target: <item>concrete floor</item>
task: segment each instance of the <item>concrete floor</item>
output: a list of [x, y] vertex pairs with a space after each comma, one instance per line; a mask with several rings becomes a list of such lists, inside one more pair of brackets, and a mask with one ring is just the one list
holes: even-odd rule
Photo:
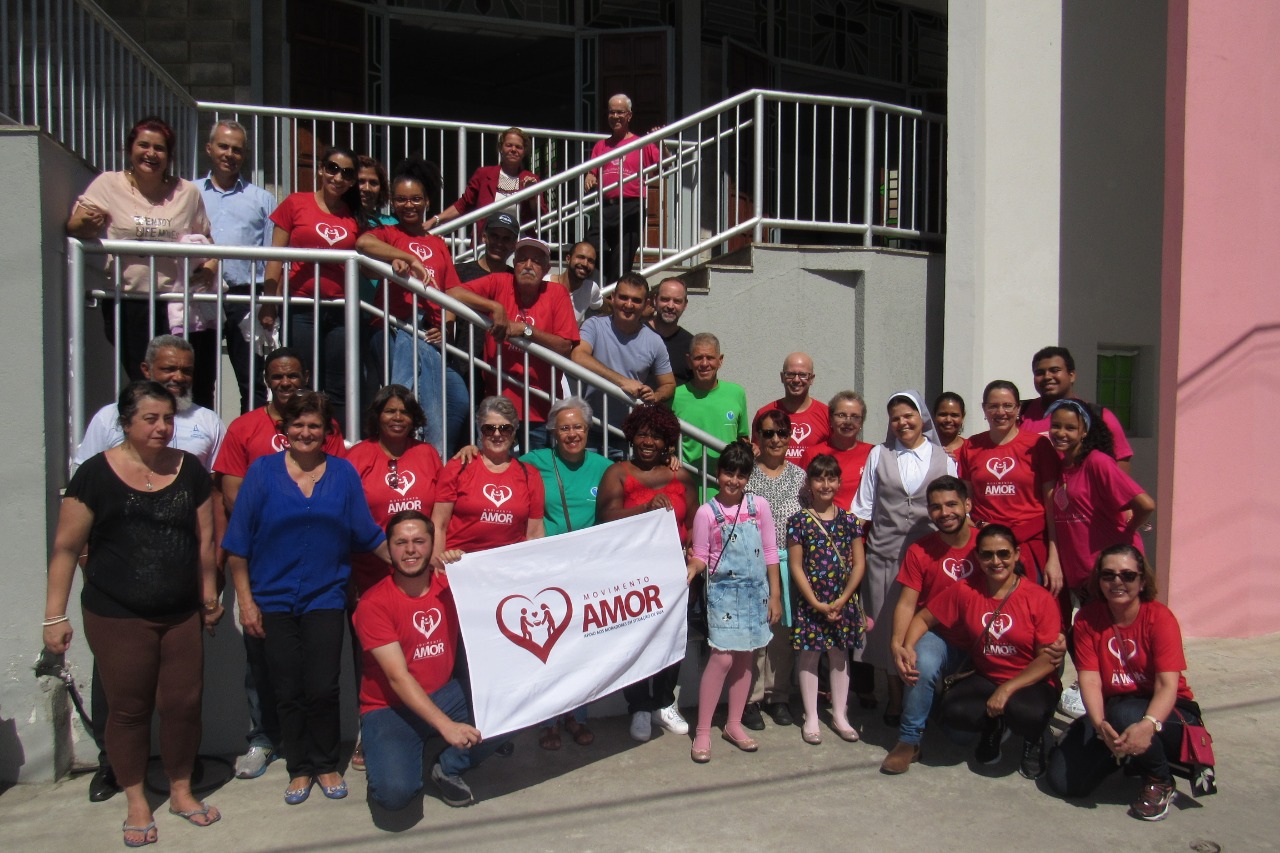
[[[1167, 820], [1149, 825], [1124, 814], [1137, 782], [1116, 775], [1088, 802], [1065, 802], [1016, 774], [1020, 743], [1012, 738], [1000, 765], [974, 772], [967, 750], [952, 746], [933, 731], [925, 740], [925, 761], [901, 777], [884, 777], [876, 769], [896, 737], [873, 712], [854, 712], [864, 742], [846, 745], [829, 733], [817, 748], [802, 743], [797, 726], [759, 732], [760, 752], [746, 755], [715, 737], [710, 765], [691, 764], [687, 738], [661, 734], [645, 745], [630, 741], [624, 718], [593, 720], [597, 743], [581, 748], [568, 741], [559, 752], [542, 751], [532, 731], [520, 734], [513, 758], [494, 757], [467, 776], [481, 803], [466, 809], [449, 809], [429, 789], [427, 797], [389, 820], [380, 814], [377, 826], [366, 803], [364, 773], [348, 772], [351, 797], [327, 802], [317, 790], [302, 806], [284, 806], [285, 768], [277, 761], [258, 781], [233, 780], [205, 794], [225, 815], [212, 828], [196, 829], [169, 815], [156, 796], [160, 849], [175, 851], [220, 849], [246, 851], [459, 849], [484, 851], [709, 850], [856, 850], [1217, 851], [1280, 850], [1280, 809], [1274, 800], [1280, 768], [1280, 635], [1248, 640], [1189, 640], [1189, 682], [1203, 705], [1218, 757], [1220, 793], [1199, 802], [1183, 794]], [[122, 797], [100, 805], [87, 802], [87, 774], [57, 784], [13, 787], [0, 794], [0, 825], [5, 850], [121, 850]], [[229, 776], [229, 764], [207, 760], [205, 777]]]

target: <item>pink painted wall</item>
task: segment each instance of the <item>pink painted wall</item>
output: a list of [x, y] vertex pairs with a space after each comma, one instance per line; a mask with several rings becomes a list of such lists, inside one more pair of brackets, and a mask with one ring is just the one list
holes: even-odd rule
[[1228, 5], [1206, 0], [1172, 0], [1169, 5], [1160, 427], [1167, 439], [1160, 442], [1160, 486], [1157, 496], [1161, 585], [1187, 636], [1252, 636], [1280, 631], [1280, 461], [1274, 434], [1280, 413], [1280, 185], [1280, 4], [1272, 0], [1236, 0]]

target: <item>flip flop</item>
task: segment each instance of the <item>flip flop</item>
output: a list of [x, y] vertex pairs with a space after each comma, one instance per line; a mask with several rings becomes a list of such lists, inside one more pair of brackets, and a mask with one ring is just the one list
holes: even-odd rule
[[539, 746], [545, 750], [559, 750], [562, 744], [560, 734], [557, 727], [544, 727], [541, 731], [541, 736], [539, 740]]
[[200, 823], [194, 820], [195, 817], [202, 817], [209, 818], [210, 811], [215, 808], [202, 800], [200, 809], [185, 811], [178, 811], [171, 807], [168, 810], [170, 814], [182, 818], [194, 826], [201, 827], [206, 827], [218, 822], [221, 818], [220, 812], [215, 811], [214, 816], [205, 823]]
[[154, 820], [144, 827], [132, 826], [128, 825], [126, 821], [122, 826], [122, 833], [137, 832], [142, 834], [143, 840], [139, 842], [131, 842], [126, 835], [124, 839], [124, 846], [131, 848], [137, 848], [156, 843], [158, 839], [158, 832], [156, 837], [151, 837], [151, 833], [157, 829]]

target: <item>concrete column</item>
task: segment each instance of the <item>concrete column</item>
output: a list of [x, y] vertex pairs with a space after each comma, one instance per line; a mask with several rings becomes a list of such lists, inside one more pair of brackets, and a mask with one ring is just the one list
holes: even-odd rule
[[1030, 391], [1030, 357], [1036, 350], [1058, 338], [1059, 270], [1061, 7], [1059, 0], [1029, 0], [1015, 4], [993, 0], [974, 0], [949, 6], [947, 257], [943, 386], [976, 402], [987, 380], [1009, 378]]

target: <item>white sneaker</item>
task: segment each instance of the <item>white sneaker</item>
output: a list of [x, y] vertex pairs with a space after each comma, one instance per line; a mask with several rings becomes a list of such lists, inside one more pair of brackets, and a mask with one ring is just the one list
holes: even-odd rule
[[640, 711], [632, 714], [630, 729], [630, 735], [632, 739], [638, 742], [647, 742], [652, 736], [651, 717], [649, 712]]
[[686, 735], [690, 729], [687, 722], [680, 713], [676, 705], [672, 704], [656, 711], [652, 712], [652, 722], [671, 733], [677, 735]]
[[1079, 688], [1078, 681], [1062, 692], [1058, 707], [1059, 712], [1072, 719], [1077, 719], [1085, 715], [1086, 711]]
[[235, 774], [238, 779], [250, 779], [260, 777], [265, 771], [267, 766], [275, 756], [271, 749], [259, 746], [252, 746], [244, 755], [237, 757], [235, 764]]

